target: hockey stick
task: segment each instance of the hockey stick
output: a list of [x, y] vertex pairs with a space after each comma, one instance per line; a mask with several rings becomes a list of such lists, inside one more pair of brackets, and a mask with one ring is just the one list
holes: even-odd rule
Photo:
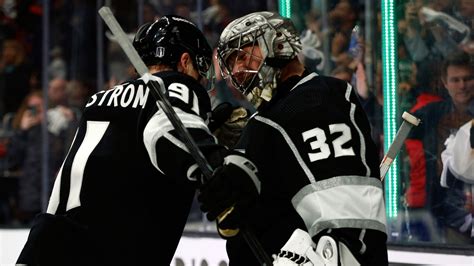
[[401, 148], [410, 131], [413, 126], [418, 126], [421, 120], [407, 112], [404, 112], [402, 115], [403, 121], [394, 139], [382, 161], [380, 165], [380, 172], [381, 176], [380, 177], [382, 181], [383, 181], [388, 170], [395, 159]]
[[[159, 106], [164, 112], [179, 135], [205, 177], [207, 181], [212, 178], [212, 169], [210, 165], [177, 115], [171, 105], [168, 99], [165, 95], [165, 88], [162, 79], [157, 78], [157, 82], [149, 82], [152, 75], [148, 73], [148, 69], [140, 57], [114, 16], [110, 8], [103, 6], [98, 12], [113, 34], [117, 38], [117, 42], [121, 47], [133, 65], [140, 76], [145, 76], [145, 83], [151, 87], [150, 92], [157, 100]], [[272, 261], [253, 234], [242, 227], [241, 232], [249, 247], [262, 265], [272, 266]], [[152, 80], [156, 80], [154, 76]]]

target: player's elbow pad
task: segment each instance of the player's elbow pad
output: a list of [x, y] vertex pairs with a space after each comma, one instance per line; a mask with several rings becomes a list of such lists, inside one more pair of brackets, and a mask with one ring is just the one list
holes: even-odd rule
[[241, 153], [235, 152], [230, 153], [232, 154], [227, 155], [224, 159], [224, 166], [230, 168], [235, 167], [244, 172], [247, 176], [253, 183], [258, 194], [260, 194], [261, 188], [261, 184], [260, 180], [258, 176], [258, 171], [256, 165]]
[[[240, 153], [233, 152], [225, 156], [222, 166], [216, 169], [211, 179], [201, 187], [198, 199], [201, 204], [201, 210], [207, 213], [208, 220], [214, 220], [219, 215], [227, 209], [231, 207], [236, 208], [234, 213], [240, 213], [237, 216], [244, 216], [243, 213], [253, 206], [261, 190], [261, 183], [258, 177], [258, 170], [254, 163]], [[240, 217], [235, 217], [235, 220], [241, 220]]]

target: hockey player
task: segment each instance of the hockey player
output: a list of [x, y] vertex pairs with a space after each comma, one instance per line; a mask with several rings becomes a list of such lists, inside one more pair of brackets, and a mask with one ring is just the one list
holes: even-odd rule
[[[228, 199], [239, 195], [250, 198], [243, 193], [215, 193], [220, 190], [235, 191], [243, 188], [233, 187], [234, 182], [227, 176], [216, 175], [202, 190], [198, 198], [201, 203], [201, 209], [207, 212], [208, 219], [213, 220], [217, 218], [219, 231], [223, 237], [228, 239], [226, 247], [231, 266], [259, 264], [238, 230], [241, 226], [254, 233], [269, 255], [280, 253], [274, 263], [278, 265], [303, 265], [303, 261], [314, 264], [323, 261], [321, 257], [312, 260], [300, 252], [302, 243], [307, 243], [307, 248], [323, 243], [335, 243], [331, 247], [337, 247], [332, 254], [337, 254], [335, 264], [350, 261], [364, 265], [387, 265], [386, 222], [382, 184], [380, 180], [378, 156], [370, 134], [369, 123], [352, 87], [344, 81], [308, 72], [296, 57], [301, 47], [298, 35], [291, 21], [271, 12], [256, 12], [237, 19], [230, 23], [221, 34], [218, 44], [218, 58], [223, 75], [245, 94], [257, 108], [257, 114], [250, 119], [237, 147], [245, 150], [245, 154], [258, 168], [261, 185], [261, 191], [256, 203], [248, 209], [239, 204], [224, 206], [221, 202], [233, 202]], [[310, 236], [309, 241], [305, 240], [297, 229], [302, 229]], [[234, 209], [223, 216], [218, 214], [229, 208]], [[316, 253], [321, 256], [331, 254], [327, 251]], [[296, 244], [290, 237], [295, 230]]]
[[[143, 77], [121, 84], [109, 90], [96, 93], [87, 102], [81, 122], [70, 150], [57, 176], [46, 213], [39, 216], [30, 233], [29, 238], [18, 260], [19, 264], [38, 265], [169, 265], [179, 242], [198, 183], [194, 176], [196, 165], [172, 125], [151, 94]], [[170, 15], [140, 27], [133, 41], [134, 46], [153, 76], [147, 74], [147, 79], [159, 81], [166, 89], [166, 93], [177, 114], [211, 164], [217, 165], [221, 163], [225, 149], [217, 145], [205, 122], [211, 107], [208, 94], [198, 81], [205, 76], [211, 64], [211, 49], [204, 36], [194, 24], [181, 17]], [[239, 176], [239, 170], [232, 163], [232, 159], [226, 158], [227, 164], [234, 166], [233, 175]], [[235, 154], [233, 158], [241, 158]]]

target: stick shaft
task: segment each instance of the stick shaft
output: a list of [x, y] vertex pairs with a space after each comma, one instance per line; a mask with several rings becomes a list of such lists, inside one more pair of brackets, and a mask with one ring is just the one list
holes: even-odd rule
[[381, 180], [383, 180], [391, 165], [395, 159], [397, 155], [401, 149], [409, 133], [413, 126], [417, 126], [419, 123], [419, 119], [408, 113], [405, 111], [402, 117], [404, 119], [394, 139], [382, 161], [380, 167]]

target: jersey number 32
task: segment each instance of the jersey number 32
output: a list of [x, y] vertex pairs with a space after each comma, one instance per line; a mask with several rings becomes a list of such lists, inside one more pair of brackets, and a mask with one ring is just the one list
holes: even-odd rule
[[351, 132], [349, 126], [343, 123], [333, 124], [329, 125], [329, 131], [331, 135], [336, 134], [342, 134], [333, 140], [332, 143], [327, 144], [327, 138], [324, 130], [318, 127], [308, 130], [302, 133], [304, 143], [308, 141], [313, 152], [308, 153], [309, 158], [311, 162], [312, 162], [328, 158], [331, 154], [331, 150], [329, 144], [333, 146], [334, 153], [334, 157], [349, 156], [354, 156], [355, 154], [352, 147], [343, 148], [343, 145], [350, 141], [352, 138]]

